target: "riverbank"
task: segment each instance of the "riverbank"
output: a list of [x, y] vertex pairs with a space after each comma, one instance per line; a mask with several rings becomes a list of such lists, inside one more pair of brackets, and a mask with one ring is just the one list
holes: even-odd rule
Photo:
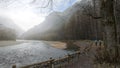
[[43, 41], [46, 43], [50, 45], [55, 48], [62, 49], [66, 49], [67, 47], [65, 42], [57, 41]]
[[[11, 68], [11, 66], [15, 64], [16, 65], [19, 67], [20, 66], [21, 66], [37, 63], [42, 62], [48, 60], [52, 57], [52, 58], [56, 59], [60, 57], [64, 57], [62, 56], [69, 54], [67, 53], [71, 54], [73, 52], [64, 50], [61, 49], [58, 49], [53, 47], [48, 44], [45, 43], [41, 41], [33, 41], [35, 40], [31, 41], [31, 40], [29, 41], [25, 40], [25, 43], [23, 43], [24, 41], [21, 40], [17, 42], [15, 41], [1, 41], [2, 44], [4, 44], [4, 47], [0, 47], [0, 68]], [[9, 45], [10, 43], [12, 44], [14, 43], [15, 45]], [[19, 45], [16, 45], [17, 43]]]
[[[0, 41], [0, 47], [3, 47], [17, 45], [19, 44], [31, 42], [31, 40], [18, 40], [16, 41], [8, 40], [6, 41]], [[66, 47], [66, 43], [58, 41], [42, 41], [45, 43], [52, 46], [52, 47], [60, 49], [65, 49]], [[34, 42], [38, 42], [40, 41], [36, 41]], [[32, 42], [33, 42], [33, 41], [32, 40]]]
[[[10, 40], [8, 41], [0, 41], [0, 47], [10, 46], [14, 45], [18, 45], [19, 44], [31, 42], [31, 40], [20, 40], [14, 41]], [[67, 43], [60, 41], [42, 41], [45, 43], [52, 46], [52, 47], [60, 49], [66, 49], [67, 47]], [[77, 40], [79, 41], [75, 41], [74, 43], [77, 47], [78, 46], [83, 49], [88, 45], [91, 44], [92, 41], [86, 40]], [[38, 40], [37, 42], [39, 42]], [[84, 46], [83, 47], [83, 45], [84, 45]]]
[[10, 41], [0, 41], [0, 47], [10, 46], [17, 45], [25, 42], [23, 41], [12, 41], [8, 40]]
[[[0, 66], [4, 68], [6, 68], [4, 67], [8, 68], [12, 65], [21, 66], [31, 65], [31, 64], [43, 62], [49, 60], [50, 56], [51, 57], [54, 59], [59, 59], [59, 57], [64, 58], [64, 55], [66, 58], [66, 55], [71, 54], [73, 54], [69, 51], [63, 49], [66, 49], [66, 44], [67, 46], [66, 42], [60, 41], [45, 41], [29, 40], [19, 40], [17, 41], [1, 41], [2, 44], [4, 44], [4, 46], [9, 46], [11, 47], [4, 47], [0, 49], [1, 50], [0, 54], [1, 53], [0, 57], [3, 57], [0, 59], [2, 62], [0, 64], [1, 64]], [[79, 57], [80, 61], [78, 62], [74, 63], [73, 62], [71, 66], [71, 64], [69, 65], [70, 67], [68, 68], [76, 68], [74, 67], [78, 68], [76, 67], [81, 66], [81, 68], [84, 68], [88, 66], [88, 65], [92, 65], [91, 62], [91, 61], [89, 62], [90, 59], [87, 57], [85, 57], [87, 56], [83, 54], [79, 56], [80, 58]], [[92, 41], [83, 40], [80, 40], [72, 42], [77, 46], [78, 46], [83, 50], [87, 47], [89, 46]], [[6, 55], [10, 57], [8, 59], [6, 56]], [[85, 64], [89, 64], [87, 65], [83, 65], [83, 63]], [[17, 46], [12, 46], [13, 44]], [[16, 44], [20, 44], [21, 45], [16, 45]], [[82, 62], [80, 62], [81, 61], [82, 59]], [[10, 45], [11, 43], [11, 46]], [[4, 59], [6, 60], [3, 60]]]

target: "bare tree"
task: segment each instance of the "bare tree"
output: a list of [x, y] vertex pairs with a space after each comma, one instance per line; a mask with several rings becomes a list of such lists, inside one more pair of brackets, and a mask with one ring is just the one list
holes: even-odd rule
[[117, 41], [118, 43], [117, 34], [117, 25], [115, 17], [115, 0], [100, 0], [101, 6], [101, 12], [102, 20], [101, 18], [102, 22], [102, 23], [104, 27], [104, 33], [103, 38], [104, 36], [104, 41], [105, 45], [104, 43], [105, 47], [104, 49], [100, 54], [101, 49], [99, 52], [98, 50], [98, 55], [97, 59], [103, 62], [113, 64], [115, 65], [115, 68], [116, 68], [116, 65], [119, 64], [119, 60], [120, 62], [119, 57], [120, 57], [119, 52], [119, 47]]
[[104, 30], [105, 34], [104, 36], [106, 37], [105, 40], [106, 41], [105, 44], [105, 46], [106, 44], [108, 48], [109, 46], [109, 48], [117, 46], [117, 29], [116, 25], [117, 25], [115, 20], [114, 9], [114, 4], [115, 0], [101, 0], [101, 10], [102, 20], [104, 27], [105, 32]]

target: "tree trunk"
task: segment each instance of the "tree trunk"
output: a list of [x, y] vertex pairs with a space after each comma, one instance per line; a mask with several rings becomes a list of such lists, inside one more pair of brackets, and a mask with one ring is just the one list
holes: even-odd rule
[[103, 35], [105, 39], [104, 38], [105, 44], [109, 50], [110, 49], [111, 49], [117, 45], [117, 29], [115, 20], [114, 11], [114, 0], [101, 0], [101, 9], [102, 19], [102, 23], [104, 26], [104, 35]]
[[119, 55], [119, 47], [117, 41], [118, 43], [117, 34], [117, 25], [115, 19], [114, 10], [114, 6], [115, 0], [100, 0], [102, 1], [101, 5], [102, 4], [101, 6], [102, 20], [104, 27], [104, 36], [103, 34], [104, 38], [105, 46], [107, 47], [105, 47], [108, 52], [110, 52], [110, 56], [108, 57], [112, 56], [113, 62], [113, 63], [117, 64], [115, 63], [118, 63]]

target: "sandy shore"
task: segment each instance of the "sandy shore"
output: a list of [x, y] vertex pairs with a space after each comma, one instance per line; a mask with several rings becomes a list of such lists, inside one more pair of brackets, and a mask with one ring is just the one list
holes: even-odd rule
[[15, 45], [23, 43], [23, 41], [0, 41], [0, 47], [8, 46]]
[[66, 43], [58, 41], [43, 41], [46, 43], [56, 48], [61, 49], [66, 49]]
[[[65, 42], [57, 41], [45, 41], [43, 42], [47, 43], [56, 48], [62, 49], [66, 49], [67, 47]], [[93, 43], [91, 42], [93, 41], [87, 40], [77, 40], [79, 41], [75, 41], [74, 44], [78, 46], [82, 49], [83, 49]]]

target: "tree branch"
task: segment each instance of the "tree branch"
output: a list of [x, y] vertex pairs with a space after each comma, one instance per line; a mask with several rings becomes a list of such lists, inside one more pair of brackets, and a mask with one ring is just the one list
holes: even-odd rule
[[99, 16], [94, 16], [91, 14], [86, 14], [89, 16], [93, 18], [94, 19], [101, 19], [103, 17]]

